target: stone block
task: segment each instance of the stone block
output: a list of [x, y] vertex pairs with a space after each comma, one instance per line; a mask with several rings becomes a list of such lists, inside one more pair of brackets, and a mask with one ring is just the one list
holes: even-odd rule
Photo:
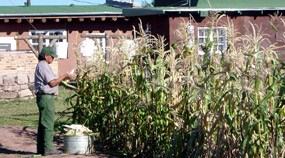
[[20, 86], [20, 90], [29, 89], [28, 85], [26, 84], [22, 85], [18, 85]]
[[4, 92], [4, 86], [0, 86], [0, 93]]
[[26, 75], [17, 75], [16, 78], [16, 83], [21, 84], [19, 85], [26, 84], [30, 81], [28, 81], [28, 76]]
[[14, 84], [16, 85], [12, 86], [12, 91], [14, 92], [18, 92], [20, 89], [20, 85]]
[[7, 92], [8, 91], [9, 92], [13, 91], [13, 86], [4, 85], [3, 88], [3, 90]]
[[20, 96], [18, 97], [26, 97], [31, 96], [34, 94], [28, 89], [24, 90], [19, 91], [18, 95]]
[[17, 97], [18, 96], [16, 92], [1, 92], [0, 95], [0, 99], [12, 99]]
[[3, 77], [4, 76], [0, 75], [0, 84], [2, 87], [3, 83]]
[[3, 85], [6, 86], [13, 86], [15, 83], [15, 77], [11, 75], [9, 76], [5, 75], [4, 77], [3, 75]]
[[29, 83], [34, 83], [34, 76], [35, 78], [34, 74], [30, 74], [28, 75]]

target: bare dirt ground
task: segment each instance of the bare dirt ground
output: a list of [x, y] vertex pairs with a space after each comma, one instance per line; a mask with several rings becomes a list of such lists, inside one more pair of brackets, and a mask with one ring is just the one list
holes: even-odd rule
[[[58, 158], [92, 158], [114, 158], [114, 157], [106, 155], [95, 153], [90, 154], [92, 155], [78, 155], [64, 154], [48, 156], [41, 156], [36, 154], [36, 130], [31, 129], [23, 127], [15, 126], [10, 126], [6, 127], [0, 127], [0, 158], [32, 158], [37, 157]], [[60, 134], [55, 134], [55, 138], [54, 147], [59, 150], [63, 150], [63, 140], [61, 136], [58, 135]]]

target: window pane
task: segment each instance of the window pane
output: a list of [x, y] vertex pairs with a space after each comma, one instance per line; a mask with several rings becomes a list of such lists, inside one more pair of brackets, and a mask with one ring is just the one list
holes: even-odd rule
[[[31, 30], [30, 33], [30, 35], [39, 35], [39, 34], [51, 36], [58, 35], [63, 35], [65, 34], [66, 36], [66, 31], [64, 30]], [[30, 41], [34, 47], [35, 48], [37, 49], [38, 48], [37, 44], [38, 46], [38, 39], [34, 39], [30, 40]], [[45, 47], [49, 45], [52, 40], [53, 39], [43, 39], [43, 46]], [[56, 42], [59, 42], [68, 41], [65, 39], [61, 39]]]
[[226, 34], [224, 29], [222, 29], [221, 31], [220, 29], [220, 34], [221, 36], [225, 36]]
[[199, 36], [204, 36], [204, 31], [203, 30], [199, 30]]
[[[226, 28], [224, 27], [219, 27], [213, 28], [210, 32], [210, 29], [208, 28], [202, 27], [204, 28], [198, 28], [198, 43], [200, 48], [201, 44], [205, 42], [207, 37], [209, 36], [211, 41], [212, 39], [215, 43], [213, 51], [218, 51], [216, 52], [225, 51], [227, 45], [226, 32]], [[210, 36], [207, 34], [211, 33], [211, 35]]]
[[[57, 31], [53, 31], [49, 33], [49, 35], [54, 36], [64, 35], [63, 34], [63, 32]], [[63, 39], [58, 39], [57, 42], [63, 42]], [[48, 41], [50, 42], [53, 40], [51, 39]]]
[[209, 31], [208, 30], [208, 29], [204, 31], [204, 35], [207, 36]]

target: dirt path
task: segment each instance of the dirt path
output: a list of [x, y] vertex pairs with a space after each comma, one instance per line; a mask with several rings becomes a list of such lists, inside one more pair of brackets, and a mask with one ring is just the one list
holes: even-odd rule
[[[41, 156], [36, 154], [36, 131], [32, 129], [15, 126], [11, 126], [7, 127], [0, 127], [0, 158], [25, 158], [38, 157], [63, 158], [61, 157], [68, 158], [82, 158], [80, 157], [87, 158], [91, 157], [94, 158], [111, 158], [111, 156], [104, 155], [95, 153], [91, 155], [74, 155], [66, 154], [47, 156]], [[61, 138], [57, 135], [55, 135], [57, 139], [55, 140], [57, 140], [54, 144], [55, 148], [59, 150], [63, 150], [63, 143], [62, 138]]]

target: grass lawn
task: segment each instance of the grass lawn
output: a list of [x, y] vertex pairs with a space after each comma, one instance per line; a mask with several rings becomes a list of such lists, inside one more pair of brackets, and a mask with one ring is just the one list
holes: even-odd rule
[[[38, 108], [36, 102], [36, 98], [33, 98], [29, 99], [21, 99], [5, 100], [0, 100], [0, 109], [1, 107], [0, 114], [0, 126], [13, 126], [11, 125], [25, 126], [36, 129], [38, 124]], [[61, 86], [59, 88], [59, 94], [56, 98], [56, 103], [55, 107], [56, 111], [55, 120], [56, 118], [56, 123], [55, 127], [62, 123], [63, 119], [59, 119], [60, 117], [60, 113], [67, 109], [69, 106], [65, 103], [65, 99], [73, 93], [69, 90]]]

